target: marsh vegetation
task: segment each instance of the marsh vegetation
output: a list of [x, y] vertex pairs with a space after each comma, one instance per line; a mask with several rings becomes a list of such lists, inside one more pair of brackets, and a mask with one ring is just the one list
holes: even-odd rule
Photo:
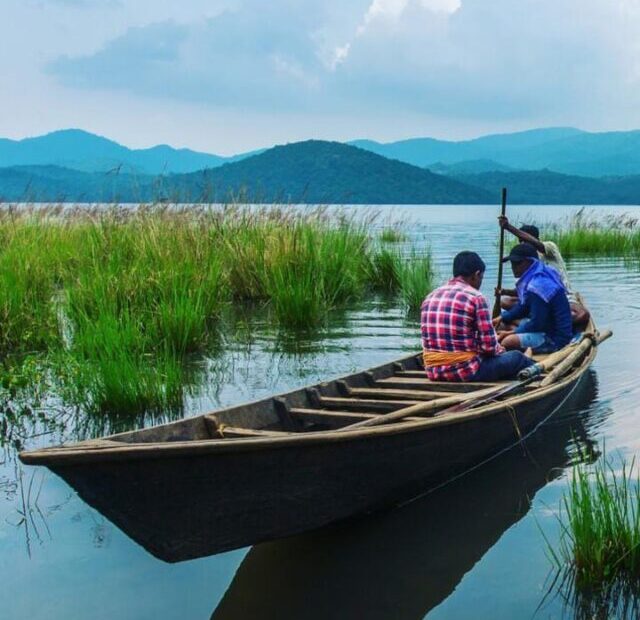
[[640, 481], [634, 459], [630, 464], [614, 461], [605, 454], [592, 465], [583, 457], [572, 469], [567, 491], [562, 498], [559, 514], [560, 536], [557, 546], [548, 545], [549, 554], [557, 570], [556, 584], [559, 584], [559, 591], [578, 612], [578, 617], [593, 618], [610, 617], [635, 618], [640, 610]]
[[547, 228], [545, 232], [545, 238], [556, 242], [565, 257], [623, 256], [629, 258], [640, 258], [640, 219], [629, 214], [609, 214], [600, 217], [582, 208], [563, 221]]
[[258, 208], [228, 206], [219, 208], [162, 207], [70, 209], [54, 208], [6, 209], [0, 212], [0, 348], [4, 361], [3, 382], [7, 390], [5, 401], [15, 406], [21, 389], [32, 394], [55, 392], [60, 399], [94, 415], [108, 413], [114, 418], [157, 413], [180, 406], [185, 392], [195, 381], [203, 354], [214, 358], [216, 348], [222, 346], [228, 321], [248, 305], [259, 310], [277, 329], [314, 331], [335, 311], [374, 294], [394, 295], [412, 310], [431, 287], [432, 270], [430, 254], [404, 254], [384, 248], [370, 231], [371, 217], [352, 217], [320, 209]]

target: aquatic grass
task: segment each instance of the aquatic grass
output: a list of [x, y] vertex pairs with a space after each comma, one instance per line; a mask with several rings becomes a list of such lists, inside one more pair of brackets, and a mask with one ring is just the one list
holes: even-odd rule
[[[575, 465], [571, 472], [568, 489], [561, 501], [559, 518], [561, 533], [557, 549], [548, 543], [549, 554], [558, 571], [560, 587], [566, 598], [570, 599], [576, 607], [594, 613], [601, 609], [617, 610], [622, 600], [625, 608], [638, 609], [640, 586], [640, 479], [636, 470], [635, 460], [616, 466], [603, 451], [602, 457], [593, 467], [583, 462]], [[597, 615], [588, 617], [609, 617]]]
[[382, 230], [379, 236], [380, 241], [383, 243], [398, 243], [407, 241], [408, 237], [405, 232], [397, 228], [388, 227]]
[[292, 238], [288, 238], [272, 260], [270, 269], [265, 274], [265, 289], [273, 307], [276, 318], [281, 324], [297, 327], [309, 326], [319, 322], [338, 306], [361, 297], [367, 286], [371, 259], [368, 253], [367, 238], [364, 232], [344, 227], [340, 227], [326, 231], [312, 227], [295, 228]]
[[139, 414], [160, 414], [168, 411], [181, 412], [184, 398], [186, 378], [183, 366], [174, 358], [168, 355], [153, 358], [119, 349], [114, 356], [100, 355], [80, 365], [81, 371], [70, 388], [73, 392], [75, 402], [82, 405], [83, 410], [90, 415], [107, 415], [113, 420], [134, 418]]
[[565, 257], [586, 256], [621, 256], [629, 258], [640, 256], [640, 224], [638, 219], [626, 214], [599, 217], [589, 214], [582, 208], [562, 223], [545, 228], [544, 238], [556, 242]]
[[55, 229], [44, 229], [30, 222], [18, 223], [4, 221], [5, 226], [0, 226], [0, 322], [0, 350], [3, 354], [44, 349], [58, 343], [56, 313], [52, 301], [55, 295], [61, 253], [68, 249], [62, 241], [63, 233]]
[[399, 274], [399, 286], [401, 299], [410, 312], [415, 312], [420, 309], [422, 303], [427, 294], [432, 290], [433, 284], [434, 272], [431, 255], [428, 253], [420, 256], [414, 253], [402, 263]]
[[388, 251], [368, 235], [368, 219], [317, 209], [223, 207], [142, 206], [135, 208], [44, 208], [0, 209], [0, 351], [16, 353], [38, 352], [75, 371], [61, 373], [67, 383], [62, 391], [82, 409], [94, 413], [156, 411], [165, 407], [179, 409], [183, 396], [182, 387], [187, 381], [185, 368], [194, 354], [203, 354], [219, 341], [221, 315], [239, 304], [265, 304], [265, 315], [284, 328], [311, 328], [323, 322], [330, 313], [377, 291], [398, 292], [403, 274], [406, 297], [413, 268], [421, 273], [420, 294], [428, 287], [420, 261], [412, 268], [405, 259]]
[[400, 275], [403, 269], [403, 257], [396, 251], [385, 248], [383, 248], [373, 257], [371, 268], [371, 281], [374, 288], [379, 291], [387, 293], [396, 293], [400, 287]]

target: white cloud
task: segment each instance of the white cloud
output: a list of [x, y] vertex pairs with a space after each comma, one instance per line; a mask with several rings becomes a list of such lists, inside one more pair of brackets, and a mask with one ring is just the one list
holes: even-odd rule
[[441, 12], [450, 14], [455, 13], [459, 8], [460, 10], [462, 4], [461, 0], [421, 0], [421, 5], [425, 8], [431, 10], [435, 12]]
[[394, 21], [399, 19], [413, 4], [432, 12], [450, 14], [455, 13], [461, 6], [461, 0], [373, 0], [368, 8], [358, 29], [359, 33], [363, 32], [371, 22], [378, 19]]
[[[578, 125], [588, 128], [627, 128], [640, 125], [640, 0], [405, 0], [191, 0], [185, 4], [169, 0], [23, 0], [3, 0], [3, 18], [11, 25], [0, 39], [0, 78], [8, 85], [0, 102], [0, 131], [15, 130], [14, 111], [26, 101], [47, 101], [46, 118], [72, 118], [78, 101], [91, 94], [115, 105], [148, 105], [156, 114], [170, 108], [173, 123], [184, 105], [185, 119], [195, 105], [219, 115], [236, 113], [247, 118], [281, 118], [283, 136], [294, 113], [299, 136], [306, 117], [310, 134], [320, 127], [330, 128], [329, 120], [356, 133], [381, 125], [376, 136], [393, 130], [418, 134], [436, 131], [441, 135], [537, 125]], [[44, 115], [29, 106], [30, 114], [19, 115], [24, 125]], [[117, 118], [127, 118], [124, 108]]]
[[351, 45], [352, 44], [348, 42], [343, 45], [335, 47], [332, 51], [331, 56], [325, 64], [331, 71], [335, 71], [338, 66], [346, 61], [348, 57]]
[[378, 18], [389, 19], [397, 19], [404, 11], [409, 4], [409, 0], [373, 0], [364, 17], [364, 23], [366, 24]]

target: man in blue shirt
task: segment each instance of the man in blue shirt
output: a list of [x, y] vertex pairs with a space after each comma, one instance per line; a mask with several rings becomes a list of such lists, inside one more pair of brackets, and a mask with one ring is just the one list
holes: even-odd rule
[[539, 258], [535, 247], [528, 243], [521, 243], [514, 247], [504, 261], [510, 261], [513, 273], [517, 279], [516, 286], [518, 301], [511, 309], [501, 311], [501, 322], [508, 325], [520, 320], [516, 327], [511, 326], [510, 330], [501, 333], [501, 344], [507, 349], [523, 349], [531, 348], [536, 353], [547, 353], [558, 350], [568, 344], [572, 337], [572, 322], [571, 311], [566, 291], [560, 276], [556, 270], [545, 265]]

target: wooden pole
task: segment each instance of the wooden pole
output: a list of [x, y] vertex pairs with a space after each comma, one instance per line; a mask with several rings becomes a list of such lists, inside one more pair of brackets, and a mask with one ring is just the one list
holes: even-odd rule
[[558, 362], [550, 373], [541, 381], [540, 386], [545, 387], [555, 382], [568, 371], [572, 368], [572, 367], [589, 348], [594, 345], [597, 346], [613, 335], [611, 330], [606, 330], [595, 337], [591, 336], [585, 338], [576, 349], [572, 352], [563, 360], [559, 363]]
[[462, 394], [457, 394], [439, 399], [417, 404], [397, 410], [387, 414], [381, 415], [337, 429], [341, 432], [353, 430], [384, 424], [391, 422], [398, 421], [409, 416], [422, 415], [443, 407], [449, 407], [459, 405], [467, 401], [477, 401], [478, 399], [492, 395], [504, 389], [504, 384], [497, 387], [491, 387]]
[[[523, 379], [534, 376], [538, 376], [545, 372], [549, 372], [563, 362], [569, 357], [578, 349], [584, 345], [585, 341], [595, 341], [596, 346], [603, 342], [613, 335], [611, 330], [606, 330], [597, 334], [589, 333], [583, 333], [579, 340], [570, 344], [556, 352], [548, 355], [545, 359], [525, 369], [519, 373], [519, 378]], [[541, 385], [548, 385], [550, 382], [545, 379]]]
[[[505, 231], [503, 227], [500, 228], [500, 245], [498, 269], [497, 289], [499, 290], [502, 288], [503, 270], [504, 245]], [[497, 292], [493, 310], [493, 318], [497, 317], [500, 313], [501, 309], [501, 296], [499, 292]], [[501, 207], [501, 214], [504, 218], [506, 214], [507, 188], [502, 188]]]

